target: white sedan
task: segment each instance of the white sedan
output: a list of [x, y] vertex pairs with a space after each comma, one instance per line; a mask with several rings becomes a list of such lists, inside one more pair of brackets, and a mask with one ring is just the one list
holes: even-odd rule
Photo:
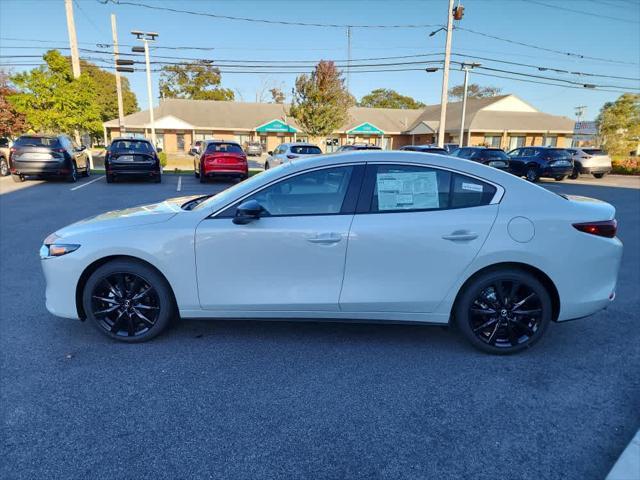
[[173, 318], [229, 318], [366, 320], [446, 325], [453, 322], [474, 346], [492, 353], [515, 352], [533, 345], [544, 333], [551, 321], [561, 322], [590, 315], [606, 307], [613, 300], [623, 247], [616, 235], [615, 209], [609, 204], [589, 198], [561, 196], [502, 171], [462, 159], [422, 153], [369, 151], [308, 158], [273, 168], [212, 197], [184, 198], [108, 213], [70, 225], [47, 237], [40, 252], [46, 280], [46, 308], [60, 317], [87, 319], [110, 338], [131, 342], [145, 341], [159, 334]]

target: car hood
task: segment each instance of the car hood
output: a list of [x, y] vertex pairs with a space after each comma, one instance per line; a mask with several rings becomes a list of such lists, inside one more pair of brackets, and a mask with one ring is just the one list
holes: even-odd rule
[[57, 231], [55, 234], [62, 238], [83, 233], [85, 232], [115, 228], [125, 228], [163, 222], [168, 220], [179, 213], [184, 212], [180, 206], [191, 200], [202, 196], [200, 195], [186, 196], [168, 199], [162, 202], [106, 212], [77, 222], [63, 228]]

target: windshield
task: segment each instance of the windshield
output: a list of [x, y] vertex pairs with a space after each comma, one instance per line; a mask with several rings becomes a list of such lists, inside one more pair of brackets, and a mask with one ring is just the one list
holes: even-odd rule
[[242, 148], [238, 144], [232, 143], [209, 143], [205, 153], [214, 153], [218, 152], [231, 153], [243, 153]]
[[319, 147], [315, 146], [302, 145], [298, 145], [296, 146], [291, 146], [291, 152], [295, 154], [306, 155], [313, 155], [320, 154], [322, 153]]
[[15, 141], [14, 146], [33, 147], [59, 147], [60, 145], [57, 138], [34, 136], [22, 136]]
[[150, 143], [146, 141], [134, 140], [119, 140], [112, 143], [111, 148], [112, 151], [134, 151], [148, 154], [153, 153], [153, 149]]

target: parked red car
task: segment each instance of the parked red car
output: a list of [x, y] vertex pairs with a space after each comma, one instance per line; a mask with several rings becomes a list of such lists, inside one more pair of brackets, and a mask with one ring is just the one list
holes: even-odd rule
[[196, 178], [200, 178], [201, 183], [206, 182], [207, 178], [216, 177], [229, 177], [238, 178], [241, 180], [248, 178], [248, 169], [247, 156], [238, 143], [218, 140], [206, 140], [200, 146], [198, 152], [194, 156], [194, 171]]

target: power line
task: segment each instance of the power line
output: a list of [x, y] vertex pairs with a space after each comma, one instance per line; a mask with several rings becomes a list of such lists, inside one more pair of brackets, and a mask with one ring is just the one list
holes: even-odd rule
[[224, 15], [165, 7], [121, 0], [106, 0], [99, 2], [105, 4], [109, 2], [119, 5], [125, 5], [145, 8], [158, 11], [166, 11], [174, 13], [180, 13], [202, 17], [204, 16], [213, 18], [237, 21], [294, 26], [318, 27], [339, 28], [378, 28], [382, 29], [389, 28], [428, 28], [439, 27], [442, 25], [430, 24], [408, 24], [386, 25], [375, 25], [355, 24], [351, 25], [345, 24], [318, 23], [300, 22], [243, 17]]
[[536, 0], [520, 0], [529, 4], [534, 4], [549, 8], [566, 11], [579, 14], [596, 17], [602, 19], [607, 19], [627, 23], [636, 24], [640, 23], [640, 22], [619, 17], [604, 15], [596, 13], [573, 9], [565, 7], [558, 5], [553, 5], [549, 4]]
[[454, 28], [462, 31], [504, 42], [517, 45], [535, 49], [563, 55], [581, 59], [587, 59], [619, 64], [635, 65], [639, 65], [639, 63], [619, 60], [613, 60], [608, 58], [589, 56], [572, 52], [563, 51], [526, 43], [501, 37], [494, 35], [488, 34], [467, 28], [458, 26]]

